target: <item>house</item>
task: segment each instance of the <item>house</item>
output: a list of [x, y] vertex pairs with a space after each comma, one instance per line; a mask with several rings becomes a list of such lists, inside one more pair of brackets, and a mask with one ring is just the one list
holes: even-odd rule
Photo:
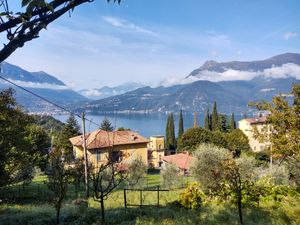
[[162, 157], [166, 156], [165, 155], [165, 140], [164, 136], [160, 135], [155, 135], [157, 136], [152, 136], [150, 137], [150, 141], [148, 144], [148, 166], [151, 168], [160, 168], [162, 163]]
[[243, 133], [247, 136], [249, 140], [249, 144], [251, 148], [254, 152], [258, 152], [270, 147], [270, 145], [271, 145], [269, 141], [261, 142], [257, 139], [259, 138], [254, 137], [254, 129], [256, 128], [258, 132], [262, 133], [266, 131], [268, 135], [271, 131], [271, 126], [266, 124], [267, 119], [266, 115], [261, 117], [255, 118], [246, 118], [239, 121], [238, 120], [238, 125], [239, 129], [243, 131]]
[[[145, 165], [148, 165], [148, 154], [147, 145], [150, 140], [142, 136], [135, 132], [126, 130], [127, 131], [112, 131], [112, 132], [101, 130], [100, 129], [89, 133], [86, 136], [86, 145], [88, 157], [88, 160], [92, 165], [95, 168], [99, 167], [102, 164], [107, 162], [110, 157], [114, 162], [130, 163], [134, 159], [139, 158], [143, 161]], [[80, 136], [73, 137], [69, 139], [73, 146], [73, 150], [75, 158], [84, 158], [83, 143], [83, 135], [78, 135]]]
[[186, 152], [184, 153], [180, 153], [172, 155], [169, 155], [162, 158], [163, 163], [162, 164], [162, 168], [165, 169], [168, 163], [169, 164], [174, 164], [178, 169], [181, 174], [185, 175], [189, 174], [190, 170], [190, 168], [195, 158], [190, 155]]

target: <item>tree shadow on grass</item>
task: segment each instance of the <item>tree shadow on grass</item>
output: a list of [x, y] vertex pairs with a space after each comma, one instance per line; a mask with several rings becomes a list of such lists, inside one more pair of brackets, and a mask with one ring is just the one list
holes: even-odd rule
[[[118, 208], [108, 209], [105, 212], [106, 225], [119, 224], [123, 225], [144, 224], [181, 224], [198, 224], [213, 225], [217, 224], [236, 225], [240, 224], [237, 209], [229, 205], [207, 205], [198, 210], [189, 210], [172, 205], [167, 205], [169, 206], [161, 207], [127, 208], [126, 210], [122, 207]], [[53, 207], [46, 205], [46, 206], [27, 208], [26, 207], [18, 208], [0, 209], [0, 224], [6, 225], [23, 224], [39, 225], [44, 224], [55, 224], [55, 212]], [[77, 224], [75, 225], [101, 224], [101, 216], [100, 209], [91, 207], [85, 210], [80, 209], [70, 205], [64, 207], [61, 216], [61, 224], [70, 225]], [[271, 215], [269, 211], [261, 208], [248, 208], [244, 208], [244, 225], [259, 225], [276, 224], [276, 218], [271, 218]]]
[[[213, 205], [211, 206], [206, 206], [198, 210], [189, 210], [175, 206], [169, 206], [157, 208], [158, 207], [134, 208], [130, 208], [125, 210], [124, 208], [110, 209], [106, 211], [106, 220], [107, 224], [177, 224], [203, 224], [208, 225], [223, 224], [229, 225], [240, 224], [239, 219], [237, 212], [237, 209], [229, 205], [217, 206]], [[259, 225], [274, 224], [274, 219], [273, 221], [270, 214], [268, 211], [261, 208], [246, 208], [244, 211], [244, 225], [252, 224]]]

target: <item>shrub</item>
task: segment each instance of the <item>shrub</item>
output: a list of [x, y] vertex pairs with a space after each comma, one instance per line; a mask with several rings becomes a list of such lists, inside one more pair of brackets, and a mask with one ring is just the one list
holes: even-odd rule
[[199, 188], [199, 186], [197, 182], [194, 182], [188, 186], [182, 193], [180, 193], [179, 199], [178, 201], [179, 205], [187, 209], [197, 209], [201, 207], [203, 201], [204, 195], [204, 194]]

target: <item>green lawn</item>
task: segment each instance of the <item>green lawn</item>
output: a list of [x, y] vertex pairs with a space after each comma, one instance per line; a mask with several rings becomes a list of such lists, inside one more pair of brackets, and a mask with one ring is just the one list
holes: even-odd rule
[[[214, 202], [207, 203], [199, 210], [187, 210], [172, 204], [178, 197], [181, 190], [178, 189], [167, 192], [160, 192], [160, 207], [147, 207], [141, 208], [135, 207], [124, 209], [123, 190], [118, 190], [112, 193], [105, 202], [107, 224], [171, 224], [227, 224], [239, 224], [239, 222], [236, 208], [228, 204], [218, 204]], [[300, 224], [300, 198], [285, 197], [281, 202], [269, 201], [262, 202], [260, 207], [244, 207], [245, 224], [261, 225], [270, 224]], [[53, 207], [47, 203], [44, 198], [40, 198], [33, 201], [26, 201], [22, 204], [18, 203], [0, 204], [0, 224], [6, 225], [23, 224], [39, 225], [46, 224], [55, 224], [55, 211]], [[86, 209], [77, 207], [72, 204], [75, 194], [71, 184], [68, 197], [64, 204], [61, 216], [62, 224], [100, 224], [100, 214], [99, 203], [90, 198], [89, 201], [89, 208]], [[24, 189], [28, 191], [24, 194], [29, 198], [36, 190], [46, 191], [46, 187], [44, 183], [46, 176], [35, 178], [32, 184]], [[144, 192], [142, 199], [144, 204], [151, 204], [155, 205], [157, 202], [157, 192]], [[140, 192], [128, 192], [127, 201], [134, 205], [140, 202]], [[160, 175], [147, 175], [148, 186], [155, 186], [160, 184]]]

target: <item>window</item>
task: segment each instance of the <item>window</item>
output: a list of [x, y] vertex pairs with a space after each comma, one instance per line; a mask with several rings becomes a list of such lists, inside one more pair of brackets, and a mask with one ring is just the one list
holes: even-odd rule
[[121, 162], [122, 160], [122, 153], [119, 151], [113, 151], [112, 156], [113, 163], [114, 162]]
[[96, 150], [96, 160], [98, 163], [101, 159], [101, 154], [100, 150]]

